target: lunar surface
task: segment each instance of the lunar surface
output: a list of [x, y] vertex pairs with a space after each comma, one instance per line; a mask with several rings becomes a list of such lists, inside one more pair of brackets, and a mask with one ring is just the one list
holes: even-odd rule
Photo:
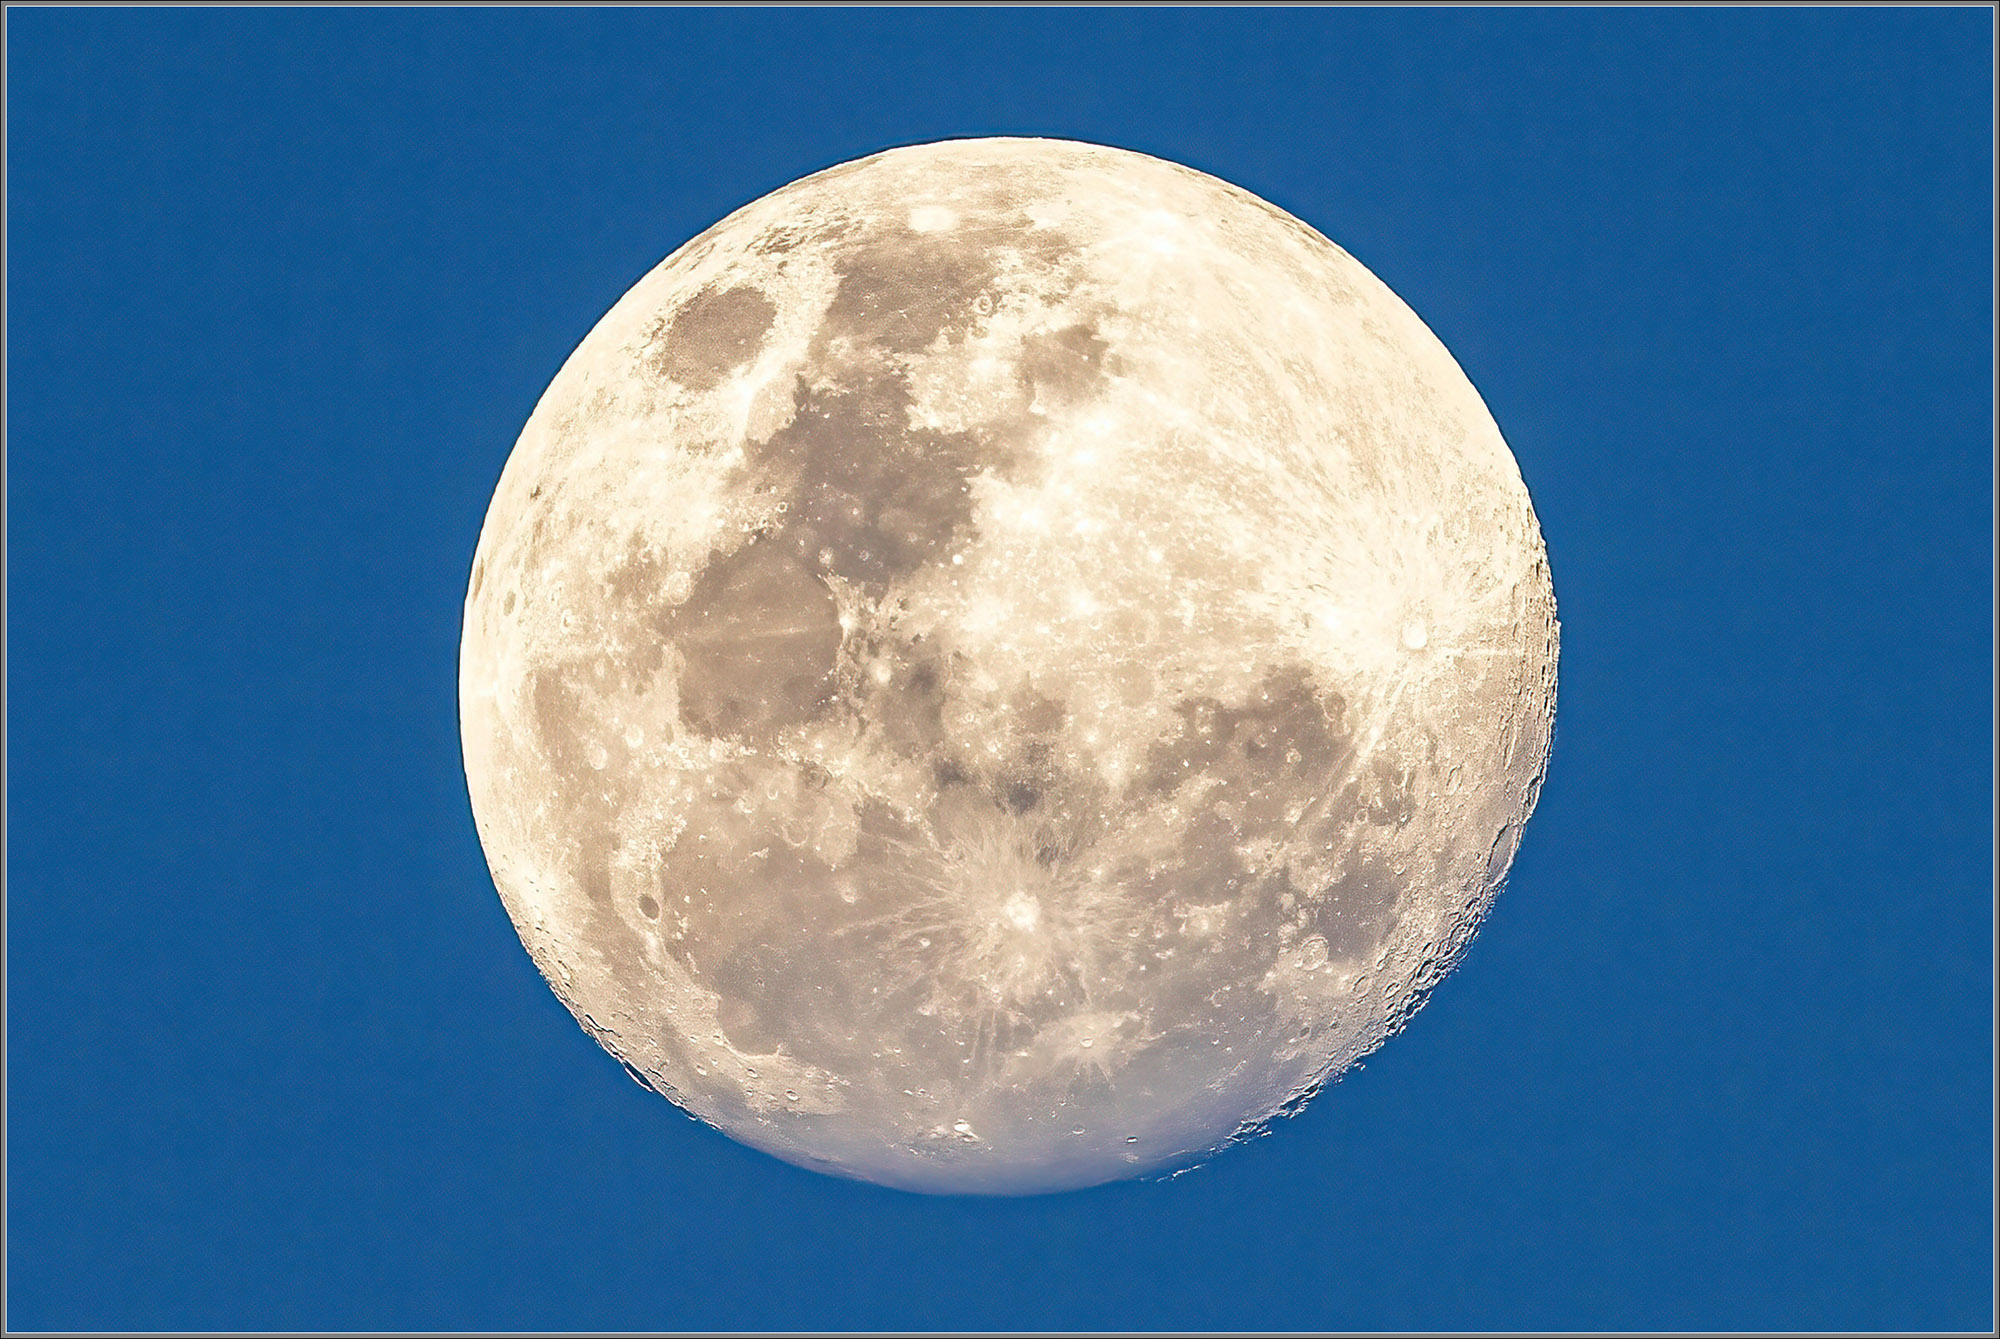
[[1288, 1111], [1400, 1027], [1465, 946], [1501, 885], [1540, 787], [1551, 738], [1558, 628], [1543, 540], [1515, 461], [1474, 387], [1416, 314], [1347, 253], [1281, 209], [1203, 173], [1130, 152], [1063, 141], [990, 138], [902, 148], [812, 175], [736, 211], [644, 276], [587, 335], [538, 403], [501, 475], [471, 568], [459, 675], [464, 759], [478, 830], [506, 910], [556, 994], [635, 1078], [733, 1137], [802, 1166], [919, 1191], [1027, 1194], [1182, 1168]]

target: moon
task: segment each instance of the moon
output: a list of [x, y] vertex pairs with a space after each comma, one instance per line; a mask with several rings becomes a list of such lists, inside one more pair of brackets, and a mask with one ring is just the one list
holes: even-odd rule
[[469, 576], [459, 680], [464, 769], [497, 892], [533, 960], [575, 1017], [636, 1079], [732, 1137], [801, 1166], [917, 1192], [1030, 1194], [1185, 1168], [1287, 1113], [1398, 1029], [1456, 959], [1501, 887], [1547, 768], [1559, 633], [1543, 539], [1514, 457], [1464, 372], [1414, 313], [1349, 254], [1288, 213], [1207, 174], [1129, 151], [1065, 141], [999, 138], [901, 147], [808, 176], [733, 213], [646, 274], [589, 332], [539, 400], [499, 478]]

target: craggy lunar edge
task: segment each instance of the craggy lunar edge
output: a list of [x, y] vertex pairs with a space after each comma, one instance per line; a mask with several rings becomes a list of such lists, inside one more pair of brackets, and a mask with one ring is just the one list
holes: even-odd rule
[[1061, 141], [989, 138], [902, 148], [815, 174], [738, 210], [642, 278], [591, 331], [541, 398], [502, 473], [471, 569], [459, 676], [464, 758], [477, 826], [498, 890], [534, 961], [585, 1028], [645, 1083], [737, 1139], [803, 1166], [920, 1191], [1023, 1194], [1182, 1167], [1290, 1109], [1397, 1029], [1461, 951], [1500, 887], [1544, 776], [1552, 728], [1558, 629], [1543, 541], [1514, 458], [1449, 352], [1395, 295], [1345, 252], [1285, 212], [1205, 174], [1130, 152]]

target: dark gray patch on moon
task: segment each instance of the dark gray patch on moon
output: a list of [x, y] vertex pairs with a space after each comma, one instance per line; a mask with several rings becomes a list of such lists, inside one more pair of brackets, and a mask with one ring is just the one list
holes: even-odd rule
[[1066, 788], [1070, 778], [1058, 759], [1057, 749], [1060, 733], [1069, 713], [1062, 703], [1029, 688], [1016, 694], [1013, 704], [1014, 729], [993, 775], [993, 794], [1001, 808], [1019, 817], [1039, 808], [1046, 798]]
[[1000, 465], [991, 446], [972, 433], [946, 433], [909, 426], [910, 390], [902, 375], [885, 372], [847, 387], [816, 391], [802, 379], [794, 395], [795, 413], [790, 423], [754, 449], [753, 467], [777, 473], [788, 496], [785, 519], [777, 526], [772, 538], [806, 562], [824, 562], [824, 569], [879, 596], [892, 581], [939, 559], [972, 532], [971, 480], [988, 465]]
[[651, 360], [658, 371], [691, 390], [705, 392], [754, 359], [775, 318], [777, 308], [765, 294], [750, 286], [739, 286], [718, 290], [711, 288], [698, 293], [677, 311], [659, 338]]
[[1094, 324], [1078, 323], [1061, 329], [1032, 335], [1024, 339], [1020, 365], [1020, 379], [1024, 391], [1045, 405], [1068, 406], [1087, 401], [1101, 393], [1107, 380], [1106, 356], [1108, 344]]
[[733, 554], [715, 560], [702, 572], [687, 600], [666, 615], [664, 633], [681, 654], [680, 715], [684, 724], [707, 735], [766, 742], [785, 729], [811, 720], [833, 697], [835, 668], [843, 635], [831, 590], [795, 557], [775, 544], [755, 540]]
[[[734, 803], [754, 774], [727, 768], [713, 777], [712, 791], [692, 804], [689, 827], [658, 869], [659, 896], [687, 919], [687, 936], [668, 942], [668, 949], [719, 994], [719, 1024], [732, 1046], [751, 1055], [781, 1051], [797, 1060], [835, 1070], [917, 1068], [930, 1073], [956, 1059], [920, 1006], [935, 983], [897, 968], [912, 957], [916, 936], [935, 933], [922, 904], [941, 887], [942, 871], [925, 863], [923, 834], [879, 801], [858, 805], [858, 848], [852, 866], [875, 872], [859, 886], [812, 852], [787, 844], [780, 819], [740, 812]], [[863, 975], [842, 969], [858, 960], [880, 963], [883, 970]], [[699, 970], [684, 946], [700, 945]]]
[[1255, 695], [1247, 703], [1227, 704], [1207, 696], [1185, 699], [1174, 708], [1181, 721], [1175, 732], [1151, 746], [1141, 780], [1153, 794], [1169, 793], [1190, 780], [1208, 778], [1220, 783], [1222, 798], [1244, 805], [1240, 820], [1247, 828], [1282, 821], [1281, 805], [1326, 784], [1347, 765], [1356, 745], [1344, 728], [1345, 705], [1336, 694], [1319, 690], [1304, 669], [1283, 665], [1268, 672]]
[[877, 664], [887, 666], [889, 681], [878, 686], [871, 678], [862, 680], [866, 688], [858, 705], [863, 717], [878, 724], [886, 742], [902, 756], [915, 758], [932, 755], [939, 747], [944, 731], [942, 715], [949, 691], [950, 665], [933, 644], [920, 638], [886, 639], [884, 644], [873, 649]]
[[[797, 380], [792, 418], [768, 440], [751, 443], [746, 472], [786, 498], [770, 538], [805, 563], [880, 596], [894, 581], [938, 560], [973, 537], [972, 479], [987, 470], [1010, 478], [1041, 425], [1027, 404], [1038, 393], [1046, 404], [1070, 405], [1100, 392], [1107, 374], [1107, 343], [1092, 324], [1082, 323], [1030, 338], [1020, 369], [1024, 396], [969, 432], [944, 432], [911, 426], [912, 390], [898, 358], [969, 330], [992, 309], [993, 287], [1022, 230], [1013, 222], [922, 233], [904, 229], [878, 230], [837, 251], [837, 289], [815, 335], [807, 362], [814, 372]], [[691, 319], [727, 327], [729, 312], [710, 309], [733, 292], [765, 304], [753, 289], [721, 293], [708, 308], [689, 303], [662, 347], [672, 357], [681, 323]], [[1073, 251], [1072, 240], [1054, 234], [1035, 238], [1035, 250]], [[743, 318], [768, 325], [765, 306]]]
[[959, 233], [900, 232], [877, 236], [844, 252], [837, 263], [841, 279], [817, 339], [844, 338], [859, 348], [912, 352], [926, 348], [947, 328], [962, 332], [976, 318], [976, 299], [993, 284], [999, 273], [998, 248]]
[[1315, 925], [1326, 938], [1330, 957], [1349, 959], [1359, 958], [1375, 952], [1394, 929], [1398, 914], [1398, 902], [1406, 881], [1372, 857], [1362, 857], [1327, 890], [1324, 902], [1314, 917]]
[[618, 845], [608, 821], [591, 829], [580, 846], [574, 870], [579, 884], [592, 904], [607, 908], [611, 902], [610, 879], [610, 857]]

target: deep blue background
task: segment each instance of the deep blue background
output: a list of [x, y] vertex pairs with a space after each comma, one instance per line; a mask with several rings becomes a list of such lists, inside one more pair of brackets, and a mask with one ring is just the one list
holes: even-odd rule
[[[1986, 10], [918, 11], [9, 10], [8, 1320], [13, 1328], [1988, 1328], [1991, 1322], [1991, 17]], [[668, 251], [733, 208], [810, 171], [895, 144], [993, 132], [1098, 140], [1189, 163], [1261, 194], [1330, 234], [1403, 295], [1458, 356], [1511, 440], [1546, 530], [1565, 635], [1554, 766], [1509, 888], [1465, 963], [1406, 1032], [1292, 1123], [1180, 1180], [1016, 1201], [930, 1200], [814, 1176], [733, 1145], [629, 1082], [540, 982], [494, 894], [472, 826], [456, 740], [455, 657], [469, 559], [498, 470], [541, 389], [601, 312]]]

